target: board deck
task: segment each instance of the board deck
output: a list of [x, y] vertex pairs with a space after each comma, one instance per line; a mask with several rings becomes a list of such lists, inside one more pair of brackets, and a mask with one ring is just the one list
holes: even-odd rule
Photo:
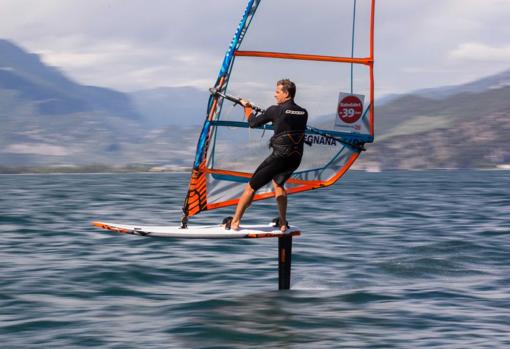
[[256, 238], [273, 238], [287, 236], [298, 236], [302, 234], [297, 227], [292, 226], [283, 234], [278, 227], [273, 226], [273, 224], [261, 225], [241, 225], [240, 230], [227, 230], [220, 225], [189, 226], [186, 230], [176, 226], [155, 226], [131, 225], [93, 221], [92, 225], [103, 229], [121, 233], [143, 236], [173, 238], [187, 238], [210, 239]]

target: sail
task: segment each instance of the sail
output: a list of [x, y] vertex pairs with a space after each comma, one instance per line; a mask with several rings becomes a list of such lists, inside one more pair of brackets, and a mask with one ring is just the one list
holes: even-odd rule
[[[231, 102], [225, 95], [242, 96], [257, 105], [267, 107], [275, 103], [273, 97], [276, 81], [287, 77], [297, 84], [296, 102], [309, 111], [309, 119], [305, 137], [306, 143], [302, 163], [286, 184], [288, 195], [328, 186], [339, 180], [355, 161], [364, 149], [363, 145], [374, 140], [374, 106], [373, 49], [375, 0], [285, 0], [273, 1], [249, 0], [221, 66], [213, 89], [222, 93], [212, 93], [209, 99], [207, 113], [199, 138], [189, 186], [183, 209], [186, 218], [203, 211], [237, 204], [239, 198], [257, 166], [269, 155], [268, 141], [273, 134], [271, 124], [250, 130], [242, 106]], [[273, 186], [268, 184], [257, 192], [254, 201], [274, 197]]]

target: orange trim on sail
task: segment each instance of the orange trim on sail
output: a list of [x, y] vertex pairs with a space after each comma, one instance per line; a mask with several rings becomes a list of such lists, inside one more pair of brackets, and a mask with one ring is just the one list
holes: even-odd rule
[[[306, 181], [293, 179], [289, 179], [286, 183], [294, 184], [298, 184], [299, 186], [286, 189], [287, 194], [293, 194], [332, 185], [342, 177], [352, 165], [359, 156], [359, 152], [355, 152], [343, 167], [337, 174], [327, 181], [321, 181], [317, 180], [313, 181]], [[224, 207], [235, 205], [239, 202], [239, 198], [217, 203], [207, 203], [207, 209], [209, 210]], [[207, 173], [212, 173], [232, 175], [249, 178], [252, 174], [247, 173], [222, 170], [213, 170], [207, 169]], [[253, 201], [263, 200], [274, 197], [274, 191], [258, 194], [253, 197]]]
[[[223, 202], [208, 204], [207, 207], [208, 210], [224, 207], [235, 205], [239, 202], [239, 198], [235, 199], [229, 200]], [[303, 186], [286, 189], [287, 194], [292, 194], [304, 191], [315, 189], [324, 186], [322, 185], [301, 185]], [[263, 200], [269, 198], [274, 197], [274, 192], [273, 191], [265, 193], [257, 194], [253, 197], [253, 201]]]
[[228, 170], [212, 169], [207, 168], [205, 171], [211, 174], [228, 175], [246, 178], [251, 178], [253, 174], [252, 173], [242, 172], [232, 171]]
[[318, 55], [308, 54], [284, 53], [278, 52], [256, 51], [235, 51], [234, 56], [257, 57], [271, 58], [284, 59], [302, 60], [317, 61], [335, 62], [344, 63], [352, 63], [370, 65], [373, 63], [372, 57], [358, 58]]
[[[205, 169], [206, 173], [212, 174], [227, 175], [239, 177], [246, 178], [248, 179], [252, 177], [252, 173], [232, 171], [228, 170], [212, 169]], [[306, 185], [313, 186], [320, 185], [322, 182], [318, 180], [302, 180], [291, 178], [285, 183], [300, 185]]]
[[207, 207], [206, 179], [206, 174], [203, 170], [204, 166], [200, 166], [198, 170], [193, 170], [192, 173], [188, 193], [187, 207], [188, 209], [188, 216], [192, 216], [197, 213], [203, 210]]
[[358, 152], [356, 152], [351, 155], [351, 157], [348, 161], [338, 173], [327, 181], [323, 182], [323, 186], [329, 186], [333, 184], [345, 174], [345, 173], [351, 166], [359, 156], [361, 154]]
[[[184, 211], [186, 216], [190, 217], [202, 211], [207, 209], [207, 190], [205, 158], [204, 158], [198, 168], [199, 169], [193, 169], [190, 180], [187, 197], [185, 203]], [[213, 120], [218, 104], [218, 96], [214, 100], [207, 118], [210, 122]], [[205, 153], [207, 153], [208, 145], [211, 131], [210, 128], [205, 147]], [[218, 83], [220, 89], [223, 85], [226, 77], [221, 77]]]

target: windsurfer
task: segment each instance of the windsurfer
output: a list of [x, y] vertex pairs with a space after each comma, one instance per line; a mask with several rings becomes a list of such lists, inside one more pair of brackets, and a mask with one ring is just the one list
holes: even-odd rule
[[[274, 96], [277, 104], [270, 107], [263, 113], [258, 115], [252, 113], [248, 120], [250, 127], [257, 127], [267, 123], [272, 122], [274, 133], [269, 145], [274, 151], [258, 166], [240, 198], [233, 217], [227, 217], [224, 221], [226, 229], [238, 230], [242, 216], [251, 203], [257, 191], [271, 181], [273, 186], [279, 213], [278, 224], [283, 233], [288, 227], [286, 218], [287, 204], [287, 195], [284, 185], [301, 163], [305, 132], [308, 116], [307, 111], [294, 102], [296, 87], [294, 83], [288, 79], [284, 79], [277, 82]], [[249, 109], [251, 105], [249, 101], [241, 99], [241, 103], [244, 107]]]

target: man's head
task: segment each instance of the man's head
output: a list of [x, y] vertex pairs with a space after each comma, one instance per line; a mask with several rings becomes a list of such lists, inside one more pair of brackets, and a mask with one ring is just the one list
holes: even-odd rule
[[288, 79], [283, 79], [278, 81], [276, 87], [275, 94], [274, 96], [278, 104], [284, 103], [285, 102], [290, 99], [293, 99], [295, 95], [296, 91], [296, 87], [294, 83]]

